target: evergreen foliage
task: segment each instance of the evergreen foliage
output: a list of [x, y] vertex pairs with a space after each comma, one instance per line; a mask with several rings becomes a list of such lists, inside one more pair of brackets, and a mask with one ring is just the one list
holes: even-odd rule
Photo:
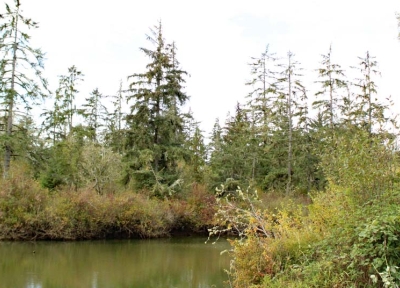
[[121, 80], [119, 89], [116, 95], [111, 96], [112, 100], [112, 105], [113, 109], [110, 113], [106, 108], [105, 124], [106, 130], [105, 128], [104, 135], [105, 145], [112, 148], [111, 149], [115, 152], [122, 155], [125, 150], [125, 135], [126, 129], [125, 124], [126, 120], [126, 116], [122, 108], [122, 104], [126, 101], [124, 93], [122, 89], [122, 82]]
[[183, 115], [180, 111], [180, 107], [187, 101], [188, 97], [183, 90], [184, 77], [187, 73], [179, 68], [179, 64], [176, 58], [176, 49], [175, 44], [167, 45], [163, 37], [162, 25], [160, 21], [151, 31], [151, 35], [148, 35], [148, 40], [155, 46], [153, 50], [146, 48], [141, 48], [142, 52], [151, 59], [146, 72], [133, 74], [127, 78], [132, 80], [129, 87], [131, 94], [127, 99], [134, 102], [131, 106], [130, 114], [126, 117], [128, 128], [126, 150], [126, 161], [128, 161], [129, 169], [125, 182], [133, 181], [134, 185], [137, 189], [147, 188], [153, 190], [154, 194], [164, 195], [166, 191], [170, 194], [181, 181], [179, 177], [179, 163], [183, 158], [185, 152], [183, 148], [184, 140], [183, 126], [184, 122]]
[[373, 128], [373, 123], [382, 125], [385, 120], [384, 117], [384, 107], [379, 103], [377, 101], [377, 97], [373, 95], [377, 93], [377, 87], [372, 77], [375, 75], [380, 75], [379, 71], [376, 69], [378, 64], [374, 57], [371, 57], [367, 50], [365, 57], [358, 57], [359, 61], [359, 67], [353, 67], [361, 73], [361, 77], [356, 79], [356, 83], [354, 85], [358, 88], [359, 92], [355, 96], [355, 100], [357, 104], [357, 108], [353, 111], [355, 123], [363, 127], [371, 136]]
[[78, 110], [79, 114], [84, 117], [84, 121], [89, 132], [91, 141], [97, 143], [99, 140], [99, 130], [104, 124], [102, 123], [104, 119], [102, 119], [106, 114], [106, 107], [102, 104], [101, 100], [105, 97], [99, 92], [98, 87], [91, 92], [89, 98], [84, 99], [87, 101], [83, 105], [82, 109]]
[[47, 96], [47, 81], [42, 77], [44, 55], [42, 51], [31, 47], [29, 43], [30, 38], [25, 29], [38, 28], [38, 23], [29, 18], [25, 18], [20, 12], [20, 2], [15, 0], [13, 8], [5, 4], [6, 12], [2, 14], [0, 28], [0, 52], [1, 56], [0, 67], [0, 93], [2, 109], [5, 115], [4, 119], [3, 128], [4, 134], [1, 140], [4, 147], [4, 157], [3, 176], [7, 178], [10, 167], [11, 158], [22, 151], [16, 151], [16, 140], [14, 136], [15, 128], [15, 117], [20, 113], [24, 113], [22, 109], [29, 111], [34, 103], [34, 101]]
[[[0, 91], [2, 118], [0, 141], [4, 154], [3, 178], [0, 182], [0, 239], [87, 239], [114, 236], [158, 237], [168, 235], [173, 230], [189, 226], [194, 231], [203, 231], [215, 224], [210, 233], [237, 233], [241, 238], [232, 241], [234, 260], [230, 271], [232, 287], [251, 287], [399, 287], [399, 218], [399, 172], [398, 129], [395, 117], [389, 117], [390, 101], [377, 92], [376, 77], [380, 75], [376, 59], [367, 52], [359, 61], [356, 80], [346, 78], [344, 69], [332, 60], [332, 48], [322, 57], [315, 80], [320, 86], [311, 104], [307, 97], [309, 93], [302, 81], [303, 71], [291, 51], [281, 60], [267, 48], [259, 57], [251, 58], [249, 88], [246, 103], [238, 103], [225, 120], [216, 119], [211, 135], [206, 139], [191, 111], [182, 112], [190, 97], [185, 93], [185, 79], [189, 74], [180, 67], [175, 42], [165, 42], [161, 20], [147, 35], [151, 48], [139, 48], [148, 59], [145, 70], [128, 76], [129, 88], [123, 89], [122, 81], [116, 95], [104, 96], [97, 88], [77, 102], [79, 84], [85, 76], [75, 66], [69, 67], [67, 75], [60, 76], [52, 108], [43, 114], [44, 120], [40, 133], [29, 113], [21, 114], [23, 108], [28, 112], [36, 99], [46, 96], [47, 83], [42, 76], [44, 53], [29, 46], [29, 35], [20, 27], [37, 28], [37, 23], [20, 15], [20, 4], [16, 0], [14, 9], [6, 5], [0, 28]], [[287, 204], [290, 199], [303, 199], [307, 205], [297, 206], [292, 203], [277, 210], [276, 199]], [[262, 204], [260, 198], [267, 198], [269, 204]]]
[[190, 180], [185, 181], [192, 184], [196, 183], [199, 184], [205, 184], [205, 178], [207, 173], [206, 168], [207, 148], [204, 142], [204, 137], [199, 127], [199, 123], [195, 121], [189, 110], [189, 117], [186, 118], [187, 120], [185, 124], [185, 148], [187, 156], [185, 158], [186, 166], [190, 172], [187, 173]]
[[344, 72], [339, 64], [332, 63], [332, 47], [331, 45], [328, 52], [326, 55], [322, 55], [321, 67], [318, 69], [318, 73], [321, 80], [318, 81], [321, 85], [322, 90], [316, 93], [317, 100], [313, 102], [313, 108], [319, 111], [320, 114], [323, 119], [325, 125], [329, 124], [330, 129], [332, 129], [340, 116], [335, 113], [338, 109], [337, 110], [339, 100], [337, 96], [341, 92], [337, 90], [346, 88], [347, 84], [345, 80]]
[[81, 71], [77, 70], [76, 66], [71, 66], [68, 70], [69, 75], [63, 75], [59, 76], [59, 86], [56, 93], [52, 110], [44, 112], [42, 116], [46, 116], [42, 125], [45, 132], [49, 135], [49, 139], [52, 139], [54, 146], [57, 141], [64, 140], [73, 132], [74, 125], [73, 120], [74, 116], [77, 112], [75, 101], [75, 98], [78, 92], [77, 87], [79, 81], [83, 81], [83, 75]]
[[249, 144], [250, 130], [250, 123], [246, 112], [238, 103], [236, 107], [235, 115], [231, 117], [227, 120], [224, 128], [218, 127], [218, 123], [214, 126], [213, 137], [212, 141], [213, 149], [210, 162], [211, 168], [213, 172], [211, 182], [215, 185], [213, 189], [221, 183], [225, 183], [233, 192], [237, 186], [247, 186], [251, 184], [253, 160], [252, 157], [252, 148]]

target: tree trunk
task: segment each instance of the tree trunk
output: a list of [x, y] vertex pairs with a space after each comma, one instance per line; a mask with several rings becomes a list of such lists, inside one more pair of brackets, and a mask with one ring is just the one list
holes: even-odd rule
[[12, 72], [11, 75], [11, 84], [10, 91], [8, 91], [9, 102], [8, 109], [7, 121], [6, 134], [8, 139], [5, 146], [4, 167], [3, 174], [3, 178], [7, 178], [10, 167], [11, 158], [12, 152], [12, 148], [10, 142], [12, 134], [13, 120], [14, 98], [16, 93], [15, 88], [15, 73], [17, 57], [17, 51], [18, 47], [17, 38], [19, 14], [18, 15], [19, 5], [16, 15], [15, 24], [15, 28], [13, 48]]
[[[157, 93], [159, 88], [161, 84], [161, 80], [157, 78], [156, 97], [157, 97], [156, 102], [156, 113], [154, 136], [154, 145], [158, 146], [159, 142], [159, 130], [158, 123], [160, 115], [160, 104], [161, 106], [160, 100], [161, 96]], [[159, 164], [160, 158], [158, 154], [156, 152], [154, 159], [154, 171], [156, 175], [157, 175], [159, 168]]]
[[291, 191], [291, 187], [292, 161], [292, 112], [291, 108], [292, 102], [292, 92], [291, 73], [292, 75], [291, 58], [292, 55], [289, 51], [288, 56], [289, 60], [288, 73], [288, 84], [289, 88], [288, 99], [288, 126], [289, 124], [288, 131], [288, 179], [286, 191], [286, 194], [289, 195]]
[[372, 101], [371, 96], [372, 98], [371, 91], [371, 66], [370, 61], [369, 52], [367, 52], [367, 77], [366, 75], [367, 84], [366, 91], [368, 99], [368, 131], [370, 138], [372, 134]]

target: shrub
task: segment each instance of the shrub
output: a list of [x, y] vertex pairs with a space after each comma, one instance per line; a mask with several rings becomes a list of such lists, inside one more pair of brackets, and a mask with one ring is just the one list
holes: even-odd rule
[[187, 203], [189, 208], [190, 214], [190, 219], [191, 227], [198, 231], [202, 230], [207, 231], [206, 228], [211, 227], [214, 223], [214, 216], [216, 212], [216, 199], [214, 195], [209, 193], [206, 189], [204, 185], [194, 184], [190, 194], [187, 198]]
[[312, 204], [306, 207], [289, 203], [276, 212], [260, 208], [257, 197], [252, 197], [250, 192], [237, 191], [238, 199], [225, 198], [218, 200], [219, 208], [217, 214], [219, 225], [210, 230], [210, 235], [236, 230], [241, 238], [231, 241], [233, 261], [229, 273], [232, 278], [231, 283], [233, 287], [367, 287], [375, 285], [379, 287], [398, 287], [400, 280], [399, 266], [400, 260], [400, 211], [399, 207], [400, 193], [395, 193], [384, 196], [379, 196], [365, 204], [360, 204], [359, 199], [351, 190], [333, 187], [326, 192], [314, 195]]
[[360, 270], [359, 281], [363, 281], [368, 282], [372, 280], [377, 283], [392, 283], [388, 287], [399, 287], [400, 281], [400, 272], [398, 268], [400, 261], [400, 208], [396, 205], [390, 205], [383, 211], [375, 210], [380, 213], [369, 217], [354, 230], [355, 238], [353, 248], [351, 251], [352, 262], [350, 267]]
[[[116, 194], [100, 194], [93, 189], [81, 189], [77, 191], [65, 189], [60, 191], [54, 191], [50, 192], [28, 177], [17, 176], [1, 182], [0, 199], [0, 239], [21, 240], [36, 240], [43, 239], [66, 240], [104, 238], [111, 237], [130, 237], [151, 238], [168, 236], [172, 230], [185, 228], [195, 231], [200, 231], [203, 226], [211, 224], [213, 208], [212, 204], [213, 198], [204, 191], [195, 192], [189, 202], [183, 200], [151, 198], [127, 191]], [[204, 199], [209, 201], [200, 204]]]
[[243, 192], [239, 187], [236, 193], [236, 197], [225, 197], [218, 200], [219, 208], [216, 216], [219, 221], [219, 225], [210, 230], [210, 236], [227, 232], [237, 234], [239, 238], [231, 241], [233, 248], [231, 252], [234, 258], [231, 267], [230, 274], [233, 278], [232, 282], [234, 287], [248, 287], [252, 285], [261, 283], [262, 279], [267, 276], [273, 277], [281, 272], [294, 263], [298, 263], [303, 256], [305, 251], [309, 250], [308, 244], [318, 239], [318, 235], [306, 225], [303, 207], [290, 203], [276, 213], [272, 210], [262, 208], [264, 205], [259, 201], [257, 193], [248, 191]]
[[[35, 239], [41, 232], [41, 222], [44, 217], [43, 212], [44, 208], [48, 203], [48, 194], [46, 190], [41, 189], [39, 184], [34, 180], [30, 178], [30, 175], [26, 175], [26, 170], [22, 167], [16, 165], [10, 172], [10, 177], [7, 179], [0, 179], [0, 239]], [[18, 169], [22, 169], [22, 171], [18, 171]]]

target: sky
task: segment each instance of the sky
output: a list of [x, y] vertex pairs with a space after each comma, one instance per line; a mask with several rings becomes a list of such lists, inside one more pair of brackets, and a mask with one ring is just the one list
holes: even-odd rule
[[[268, 44], [270, 51], [283, 58], [291, 50], [303, 68], [306, 86], [313, 87], [322, 53], [326, 54], [331, 44], [333, 51], [333, 60], [347, 70], [358, 63], [358, 56], [364, 56], [367, 50], [377, 59], [382, 77], [377, 80], [379, 97], [392, 96], [396, 103], [394, 110], [400, 110], [400, 42], [397, 38], [398, 29], [395, 11], [400, 12], [400, 0], [338, 0], [334, 1], [290, 0], [248, 0], [244, 1], [210, 0], [197, 1], [171, 0], [151, 0], [143, 1], [121, 0], [21, 0], [22, 15], [39, 22], [39, 29], [30, 32], [32, 47], [40, 48], [46, 53], [45, 74], [53, 91], [58, 87], [58, 75], [66, 75], [69, 67], [75, 65], [85, 76], [79, 87], [78, 101], [86, 98], [96, 87], [103, 95], [116, 95], [121, 79], [126, 89], [128, 75], [144, 72], [148, 58], [140, 51], [140, 47], [153, 48], [146, 36], [152, 27], [162, 20], [166, 42], [175, 41], [178, 48], [177, 56], [182, 68], [190, 74], [186, 82], [186, 91], [191, 100], [184, 109], [191, 109], [202, 130], [209, 134], [216, 118], [220, 118], [221, 125], [225, 120], [228, 112], [233, 110], [237, 101], [243, 103], [251, 88], [244, 84], [251, 79], [249, 64], [252, 58], [260, 56]], [[313, 88], [308, 88], [310, 99], [315, 92]]]

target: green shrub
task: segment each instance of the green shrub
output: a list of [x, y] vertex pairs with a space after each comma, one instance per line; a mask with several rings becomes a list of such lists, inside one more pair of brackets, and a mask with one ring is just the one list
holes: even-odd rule
[[328, 191], [314, 195], [312, 204], [305, 207], [292, 204], [285, 205], [278, 211], [263, 210], [255, 198], [249, 197], [247, 193], [238, 190], [238, 195], [243, 195], [242, 199], [234, 201], [227, 199], [219, 199], [219, 209], [217, 213], [220, 226], [210, 231], [212, 235], [219, 232], [236, 230], [241, 232], [242, 238], [232, 241], [232, 250], [233, 262], [229, 273], [232, 278], [231, 283], [233, 287], [399, 287], [400, 277], [399, 269], [400, 257], [400, 193], [380, 195], [364, 204], [360, 204], [360, 200], [351, 190], [333, 186]]
[[25, 171], [20, 172], [16, 172], [14, 168], [10, 173], [11, 177], [8, 179], [0, 179], [0, 186], [0, 239], [18, 239], [22, 238], [31, 239], [38, 237], [41, 232], [41, 221], [44, 217], [43, 212], [48, 203], [49, 196], [47, 191], [40, 188], [40, 186], [36, 181], [25, 175]]
[[132, 237], [149, 238], [169, 236], [170, 232], [175, 229], [189, 229], [197, 232], [211, 224], [214, 212], [214, 197], [201, 188], [195, 188], [188, 201], [181, 199], [165, 199], [153, 198], [130, 191], [121, 192], [116, 194], [112, 193], [99, 194], [95, 189], [66, 189], [55, 191], [50, 191], [42, 187], [28, 175], [23, 173], [15, 173], [15, 175], [6, 180], [0, 180], [1, 185], [0, 192], [0, 239], [21, 240], [36, 240], [43, 239], [66, 240], [104, 238], [111, 237]]
[[400, 285], [400, 272], [397, 266], [400, 266], [400, 210], [399, 206], [388, 205], [384, 210], [380, 209], [376, 209], [377, 214], [369, 217], [359, 226], [355, 230], [355, 238], [353, 248], [351, 251], [351, 256], [353, 260], [350, 267], [355, 268], [362, 272], [361, 276], [372, 279], [376, 282], [383, 283], [383, 275], [386, 275], [386, 279], [390, 277], [393, 287]]

